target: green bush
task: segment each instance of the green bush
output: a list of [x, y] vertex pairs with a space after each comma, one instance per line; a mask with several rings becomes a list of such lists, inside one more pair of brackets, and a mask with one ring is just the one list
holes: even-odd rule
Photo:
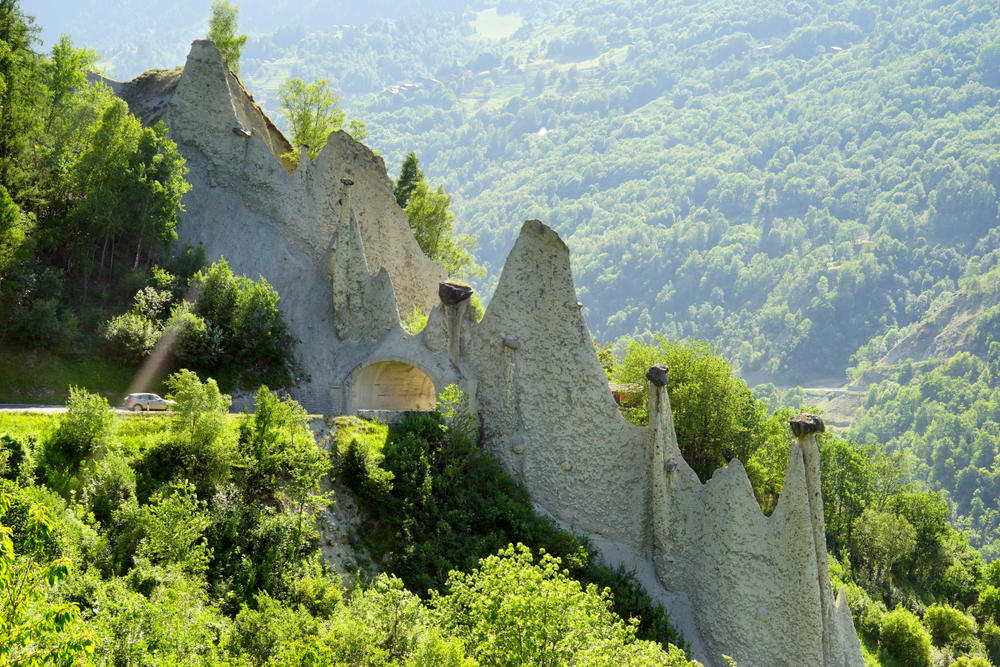
[[948, 666], [951, 667], [993, 667], [991, 662], [985, 658], [980, 656], [960, 656]]
[[104, 338], [108, 345], [111, 352], [133, 362], [140, 362], [151, 352], [159, 340], [162, 332], [160, 326], [146, 315], [140, 312], [130, 311], [109, 320], [105, 327]]
[[94, 451], [108, 443], [113, 432], [114, 422], [113, 414], [106, 398], [77, 387], [70, 387], [66, 411], [60, 419], [58, 428], [45, 447], [43, 466], [51, 487], [61, 491], [66, 491], [65, 485], [70, 479], [65, 476], [74, 474], [82, 461], [88, 458]]
[[886, 613], [882, 619], [879, 642], [881, 647], [902, 667], [929, 667], [931, 663], [931, 638], [930, 634], [920, 621], [918, 617], [905, 608], [897, 607], [893, 611]]
[[113, 512], [136, 498], [136, 481], [135, 474], [128, 460], [116, 454], [109, 454], [98, 461], [84, 485], [86, 502], [95, 519], [103, 526], [109, 525]]
[[979, 591], [978, 608], [978, 614], [980, 618], [995, 623], [1000, 620], [1000, 589], [993, 585], [989, 584]]
[[214, 368], [222, 358], [224, 343], [222, 331], [191, 311], [191, 303], [184, 301], [174, 307], [166, 327], [168, 333], [173, 339], [173, 348], [178, 364], [184, 367], [204, 369]]
[[848, 583], [843, 586], [858, 632], [867, 640], [873, 644], [877, 642], [879, 637], [882, 619], [887, 611], [885, 604], [881, 600], [873, 601], [866, 591], [855, 583]]
[[0, 477], [14, 481], [23, 486], [29, 486], [34, 480], [39, 445], [36, 437], [30, 435], [18, 436], [3, 434], [0, 438]]
[[991, 662], [995, 664], [1000, 664], [1000, 629], [994, 621], [990, 620], [983, 625], [978, 635], [984, 646]]
[[224, 258], [197, 273], [191, 279], [190, 290], [198, 295], [191, 310], [222, 332], [224, 344], [220, 355], [222, 363], [236, 363], [246, 376], [258, 376], [266, 371], [287, 370], [292, 363], [291, 355], [294, 339], [289, 335], [278, 303], [280, 298], [276, 290], [261, 276], [256, 282], [247, 277], [233, 274]]
[[935, 646], [943, 646], [956, 643], [966, 643], [974, 637], [976, 629], [974, 620], [952, 606], [935, 604], [926, 609], [923, 619], [923, 623], [929, 630]]

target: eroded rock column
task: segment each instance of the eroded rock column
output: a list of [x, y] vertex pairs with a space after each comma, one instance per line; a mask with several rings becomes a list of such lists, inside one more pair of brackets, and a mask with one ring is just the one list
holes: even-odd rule
[[[825, 424], [818, 415], [801, 413], [793, 416], [790, 420], [790, 426], [796, 441], [796, 445], [801, 449], [805, 466], [807, 494], [815, 549], [821, 610], [824, 630], [833, 626], [832, 613], [833, 606], [831, 581], [829, 575], [825, 537], [825, 526], [820, 477], [820, 459], [815, 434], [825, 431]], [[827, 631], [823, 631], [823, 647], [825, 664], [831, 665], [835, 664], [831, 654], [830, 638]]]
[[459, 282], [447, 281], [439, 283], [439, 294], [444, 312], [448, 341], [448, 354], [451, 361], [457, 365], [460, 359], [461, 351], [461, 324], [465, 317], [473, 291], [470, 286]]

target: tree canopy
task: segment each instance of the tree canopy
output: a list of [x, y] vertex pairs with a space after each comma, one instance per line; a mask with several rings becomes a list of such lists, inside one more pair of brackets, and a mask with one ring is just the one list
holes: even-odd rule
[[468, 235], [455, 235], [454, 216], [450, 209], [451, 197], [445, 193], [442, 185], [435, 190], [431, 189], [419, 165], [416, 155], [411, 151], [405, 160], [394, 190], [397, 201], [407, 214], [410, 227], [419, 246], [428, 257], [444, 264], [450, 276], [462, 278], [485, 278], [485, 269], [476, 264], [471, 252], [477, 245], [476, 240]]
[[[280, 105], [289, 128], [293, 150], [282, 156], [294, 162], [298, 160], [298, 147], [305, 146], [310, 159], [315, 159], [325, 145], [328, 137], [333, 132], [343, 129], [346, 116], [340, 105], [340, 98], [334, 91], [327, 79], [320, 79], [308, 83], [296, 77], [283, 83], [279, 92]], [[359, 141], [368, 135], [364, 122], [352, 119], [348, 125], [350, 135]]]
[[237, 35], [237, 21], [239, 13], [239, 8], [225, 0], [213, 0], [211, 7], [211, 16], [209, 20], [209, 30], [207, 38], [213, 42], [219, 50], [226, 65], [235, 73], [239, 73], [241, 52], [247, 42], [247, 34]]

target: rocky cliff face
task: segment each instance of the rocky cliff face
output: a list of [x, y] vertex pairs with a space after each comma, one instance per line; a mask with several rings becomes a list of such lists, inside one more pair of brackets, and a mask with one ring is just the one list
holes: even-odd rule
[[[210, 259], [225, 256], [235, 272], [266, 277], [277, 289], [291, 332], [300, 340], [295, 353], [310, 377], [295, 388], [297, 398], [311, 411], [330, 413], [425, 408], [447, 384], [459, 384], [473, 399], [482, 425], [483, 443], [527, 487], [535, 503], [562, 524], [591, 537], [609, 560], [635, 567], [651, 594], [673, 610], [686, 609], [681, 625], [697, 659], [719, 665], [725, 653], [744, 665], [862, 665], [860, 647], [844, 597], [834, 599], [827, 573], [816, 444], [808, 435], [792, 443], [784, 491], [772, 517], [761, 515], [743, 467], [736, 461], [703, 485], [680, 456], [663, 381], [651, 387], [650, 428], [628, 425], [616, 408], [576, 298], [568, 249], [556, 233], [537, 220], [525, 222], [482, 322], [469, 316], [468, 289], [441, 284], [445, 269], [422, 255], [395, 200], [382, 160], [342, 132], [332, 134], [315, 162], [302, 155], [296, 169], [280, 157], [291, 148], [225, 66], [213, 44], [195, 41], [183, 72], [154, 72], [115, 89], [147, 120], [163, 119], [188, 162], [192, 187], [184, 202], [181, 242], [203, 245]], [[413, 337], [400, 328], [399, 316], [416, 306], [430, 313], [426, 330]]]

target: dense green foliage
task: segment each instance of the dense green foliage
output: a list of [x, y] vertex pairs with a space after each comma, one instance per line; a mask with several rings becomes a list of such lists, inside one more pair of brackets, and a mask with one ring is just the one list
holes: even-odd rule
[[463, 417], [460, 398], [452, 396], [453, 402], [442, 406], [444, 412], [412, 415], [402, 428], [375, 432], [342, 419], [338, 431], [339, 470], [345, 482], [361, 496], [375, 520], [365, 539], [373, 553], [387, 570], [400, 577], [410, 589], [422, 594], [443, 587], [451, 570], [469, 571], [479, 560], [514, 542], [520, 542], [562, 559], [563, 567], [579, 580], [612, 590], [612, 609], [624, 618], [639, 618], [639, 636], [666, 644], [678, 640], [661, 605], [655, 605], [632, 576], [597, 563], [587, 542], [557, 528], [552, 521], [535, 514], [526, 490], [502, 470], [496, 460], [475, 447], [474, 423]]
[[[253, 413], [236, 418], [227, 415], [230, 398], [188, 370], [167, 379], [177, 406], [172, 416], [130, 416], [113, 419], [103, 398], [75, 389], [65, 416], [0, 416], [0, 570], [4, 593], [0, 598], [0, 661], [16, 664], [172, 664], [449, 666], [608, 663], [689, 667], [682, 650], [637, 639], [639, 620], [624, 622], [612, 612], [611, 591], [577, 582], [557, 557], [502, 543], [498, 554], [469, 562], [468, 572], [441, 572], [430, 600], [422, 600], [393, 575], [380, 574], [374, 581], [345, 590], [320, 555], [318, 518], [331, 499], [320, 490], [331, 467], [330, 455], [315, 442], [300, 405], [261, 386]], [[431, 434], [434, 444], [456, 447], [453, 464], [468, 456], [469, 420], [446, 408], [456, 435], [436, 416], [407, 436], [409, 454], [419, 454], [418, 439]], [[587, 558], [580, 545], [545, 523], [549, 536], [577, 549], [566, 558], [577, 571]], [[508, 480], [523, 521], [542, 525], [523, 493]], [[67, 459], [64, 441], [81, 445], [70, 467], [52, 466]], [[415, 503], [404, 523], [419, 527], [425, 516]], [[482, 641], [482, 637], [508, 638], [520, 635], [524, 644]], [[623, 595], [639, 591], [616, 578]], [[666, 623], [660, 608], [647, 618]]]
[[411, 151], [406, 156], [394, 189], [396, 200], [406, 213], [410, 227], [419, 246], [428, 257], [443, 263], [450, 276], [462, 278], [485, 278], [485, 270], [474, 262], [471, 252], [476, 246], [476, 240], [468, 235], [455, 236], [454, 227], [454, 214], [450, 211], [451, 197], [444, 192], [443, 186], [439, 186], [436, 191], [431, 189], [419, 165], [415, 154]]
[[246, 34], [236, 35], [239, 9], [225, 0], [213, 0], [211, 7], [211, 16], [209, 20], [209, 30], [207, 38], [213, 42], [222, 54], [223, 60], [232, 72], [239, 73], [240, 56], [247, 39]]
[[[200, 273], [204, 252], [175, 248], [182, 196], [189, 190], [184, 160], [162, 123], [144, 128], [105, 84], [87, 79], [97, 60], [93, 51], [76, 48], [63, 36], [46, 57], [34, 52], [34, 27], [13, 1], [0, 6], [0, 161], [0, 336], [5, 342], [46, 349], [78, 358], [104, 353], [100, 332], [122, 358], [135, 364], [145, 359], [163, 337], [178, 344], [172, 348], [177, 364], [220, 371], [230, 379], [257, 382], [263, 377], [287, 384], [292, 343], [277, 307], [278, 296], [267, 283], [232, 275], [223, 261]], [[197, 296], [192, 305], [183, 303], [184, 296]], [[52, 378], [35, 378], [40, 385]]]
[[[46, 506], [37, 503], [28, 505], [24, 523], [17, 526], [21, 536], [20, 542], [29, 552], [21, 557], [15, 552], [12, 528], [0, 523], [0, 648], [0, 663], [7, 665], [53, 665], [72, 664], [95, 649], [91, 634], [81, 628], [79, 609], [75, 603], [50, 603], [45, 599], [48, 588], [65, 579], [69, 572], [69, 563], [62, 559], [38, 562], [34, 558], [39, 555], [52, 532], [52, 521]], [[6, 490], [0, 490], [0, 522], [11, 508], [13, 498]]]
[[969, 532], [971, 538], [991, 560], [1000, 554], [1000, 543], [996, 537], [1000, 524], [1000, 489], [995, 461], [1000, 430], [1000, 391], [996, 369], [975, 355], [963, 351], [949, 359], [905, 364], [889, 379], [876, 383], [869, 389], [864, 409], [851, 426], [851, 435], [862, 441], [879, 441], [900, 452], [905, 452], [911, 461], [910, 474], [931, 488], [943, 490], [956, 519], [956, 525]]

